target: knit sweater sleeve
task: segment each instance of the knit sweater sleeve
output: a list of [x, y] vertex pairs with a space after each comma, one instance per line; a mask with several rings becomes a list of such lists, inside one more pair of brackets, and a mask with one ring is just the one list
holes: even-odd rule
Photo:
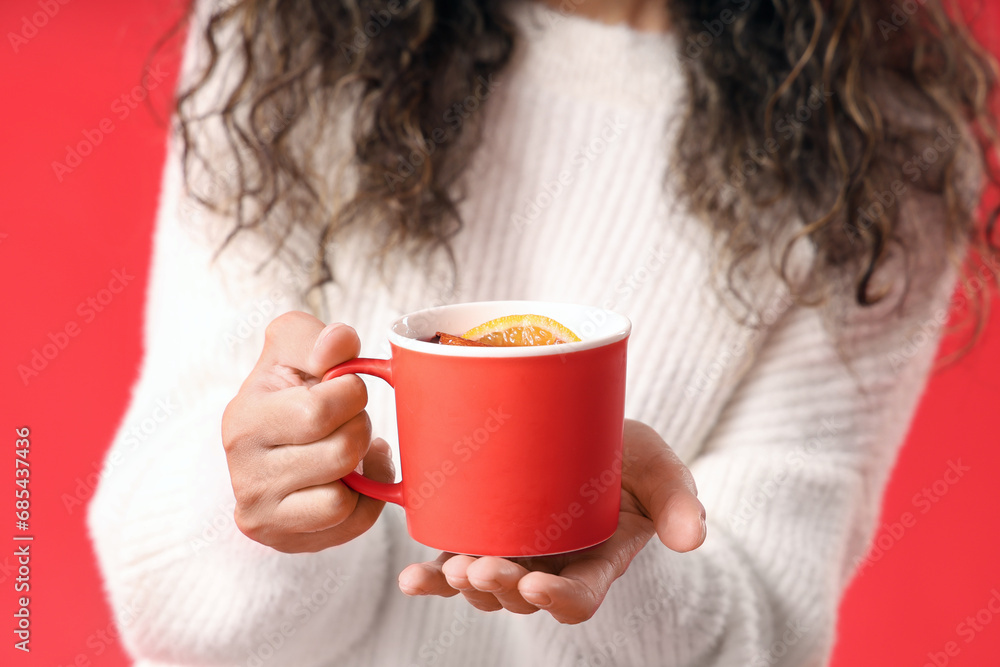
[[[384, 520], [352, 542], [314, 554], [284, 554], [249, 540], [237, 529], [233, 516], [235, 501], [221, 439], [221, 415], [260, 355], [266, 324], [283, 311], [310, 310], [301, 297], [308, 282], [311, 239], [289, 236], [277, 258], [272, 245], [250, 233], [239, 234], [217, 255], [234, 221], [200, 206], [193, 192], [215, 199], [233, 183], [235, 164], [222, 149], [228, 145], [215, 125], [198, 126], [211, 140], [215, 172], [205, 174], [196, 161], [187, 183], [182, 173], [180, 143], [172, 140], [165, 166], [155, 232], [144, 323], [144, 358], [127, 413], [108, 452], [102, 477], [88, 511], [88, 524], [109, 600], [127, 650], [143, 664], [224, 665], [261, 663], [308, 666], [331, 663], [369, 628], [386, 589], [388, 540]], [[180, 81], [190, 81], [204, 67], [203, 30], [216, 0], [198, 0], [190, 29]], [[237, 48], [223, 47], [215, 78], [200, 94], [208, 105], [224, 98], [227, 77], [240, 69], [229, 62]]]
[[108, 453], [102, 478], [89, 508], [88, 522], [106, 590], [128, 651], [138, 659], [185, 665], [253, 664], [252, 658], [276, 655], [277, 664], [311, 665], [328, 664], [371, 624], [388, 578], [384, 521], [358, 540], [314, 554], [284, 554], [251, 541], [237, 530], [232, 516], [235, 503], [220, 434], [222, 411], [238, 390], [260, 351], [266, 323], [282, 311], [300, 309], [298, 282], [272, 262], [273, 268], [255, 272], [256, 261], [246, 261], [244, 270], [234, 270], [228, 260], [248, 257], [242, 248], [234, 247], [213, 261], [216, 244], [203, 238], [206, 221], [184, 194], [176, 150], [168, 158], [155, 237], [145, 320], [145, 355], [129, 408]]
[[[845, 303], [835, 339], [816, 308], [790, 307], [765, 335], [750, 366], [725, 403], [698, 457], [689, 462], [708, 516], [708, 538], [702, 547], [688, 554], [675, 554], [653, 539], [613, 587], [593, 623], [580, 628], [582, 664], [621, 664], [699, 667], [825, 665], [833, 644], [837, 608], [844, 588], [865, 553], [873, 531], [885, 483], [926, 383], [956, 276], [951, 268], [911, 261], [914, 278], [904, 298], [897, 289], [879, 306], [864, 308]], [[903, 297], [903, 306], [892, 313], [893, 302]]]

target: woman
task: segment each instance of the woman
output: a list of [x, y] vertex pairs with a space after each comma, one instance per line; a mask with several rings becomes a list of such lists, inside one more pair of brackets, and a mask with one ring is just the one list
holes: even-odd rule
[[[934, 0], [888, 7], [877, 1], [541, 2], [242, 2], [196, 10], [178, 101], [179, 131], [165, 173], [147, 312], [147, 355], [122, 434], [169, 398], [178, 414], [140, 443], [121, 435], [112, 446], [116, 474], [103, 480], [89, 511], [95, 545], [126, 644], [142, 665], [608, 665], [813, 665], [828, 661], [840, 594], [867, 548], [887, 476], [929, 372], [941, 321], [968, 245], [988, 246], [973, 224], [986, 148], [995, 128], [984, 103], [995, 82], [986, 57]], [[324, 370], [359, 353], [378, 356], [385, 326], [399, 314], [438, 303], [507, 298], [574, 301], [613, 308], [632, 318], [621, 521], [615, 537], [595, 549], [560, 557], [513, 560], [434, 554], [407, 538], [401, 515], [349, 490], [337, 481], [362, 461], [366, 476], [392, 478], [390, 448], [373, 434], [393, 434], [389, 392], [349, 377], [317, 384]]]

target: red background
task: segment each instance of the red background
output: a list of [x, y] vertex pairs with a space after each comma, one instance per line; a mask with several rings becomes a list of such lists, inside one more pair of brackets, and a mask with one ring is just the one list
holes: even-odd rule
[[[13, 517], [5, 510], [0, 550], [0, 661], [4, 664], [77, 665], [125, 665], [128, 660], [116, 641], [83, 522], [85, 504], [66, 506], [66, 499], [89, 500], [94, 473], [124, 411], [141, 355], [141, 316], [166, 129], [141, 105], [123, 118], [115, 100], [132, 92], [153, 45], [180, 14], [179, 2], [131, 1], [5, 0], [0, 7], [0, 64], [5, 93], [0, 109], [0, 277], [5, 311], [0, 349], [0, 444], [8, 461], [0, 488], [12, 489], [15, 427], [31, 427], [32, 550], [31, 575], [32, 652], [29, 656], [13, 649]], [[958, 625], [985, 608], [994, 589], [1000, 590], [1000, 493], [992, 476], [1000, 460], [996, 414], [1000, 401], [1000, 316], [995, 315], [983, 341], [970, 356], [934, 375], [890, 484], [884, 511], [884, 556], [872, 562], [852, 584], [845, 600], [834, 664], [840, 667], [874, 665], [996, 665], [1000, 659], [1000, 618], [984, 612], [971, 636]], [[80, 328], [26, 387], [16, 371], [71, 321]], [[67, 147], [82, 140], [106, 118], [114, 127], [72, 171], [57, 178], [51, 163], [66, 161]], [[115, 269], [136, 277], [90, 320], [79, 305], [108, 286]], [[179, 43], [175, 39], [158, 61], [169, 76], [151, 92], [156, 109], [164, 110], [175, 79]], [[996, 48], [1000, 31], [1000, 8], [995, 3], [984, 8], [974, 26], [984, 43]], [[925, 514], [913, 497], [936, 483], [944, 492]], [[42, 11], [41, 4], [59, 11], [35, 32], [25, 31], [24, 20]], [[951, 460], [970, 469], [956, 484], [942, 485]], [[894, 536], [889, 526], [911, 511], [916, 521]], [[10, 33], [29, 35], [26, 43], [10, 44]]]

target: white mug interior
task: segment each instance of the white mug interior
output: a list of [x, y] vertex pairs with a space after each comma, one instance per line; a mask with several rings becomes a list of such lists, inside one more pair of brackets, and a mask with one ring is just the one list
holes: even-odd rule
[[[490, 357], [495, 356], [538, 356], [563, 353], [599, 347], [625, 339], [630, 334], [631, 322], [624, 316], [609, 310], [576, 304], [536, 301], [489, 301], [437, 306], [405, 315], [390, 325], [389, 340], [397, 346], [422, 352], [450, 356]], [[582, 339], [578, 342], [554, 345], [514, 347], [488, 347], [441, 345], [430, 341], [439, 331], [459, 335], [479, 325], [500, 316], [535, 314], [549, 317], [566, 326]]]

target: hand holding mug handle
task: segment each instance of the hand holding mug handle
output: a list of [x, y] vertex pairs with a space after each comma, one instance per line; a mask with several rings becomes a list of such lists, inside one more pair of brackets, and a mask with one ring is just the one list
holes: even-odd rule
[[314, 552], [348, 542], [368, 530], [380, 515], [384, 503], [337, 483], [362, 461], [367, 475], [390, 482], [394, 476], [388, 446], [381, 441], [371, 439], [370, 422], [366, 413], [367, 391], [358, 377], [350, 376], [326, 383], [317, 381], [328, 369], [357, 356], [361, 343], [352, 327], [337, 323], [327, 325], [307, 313], [292, 311], [277, 317], [268, 325], [260, 358], [224, 411], [220, 430], [236, 504], [232, 515], [239, 530], [252, 540], [286, 553]]
[[[352, 471], [341, 480], [345, 485], [361, 494], [375, 499], [403, 505], [402, 482], [385, 483], [370, 479], [356, 472]], [[378, 377], [393, 387], [391, 360], [385, 359], [355, 358], [340, 364], [328, 370], [323, 376], [322, 381], [326, 381], [343, 375], [362, 373]]]

